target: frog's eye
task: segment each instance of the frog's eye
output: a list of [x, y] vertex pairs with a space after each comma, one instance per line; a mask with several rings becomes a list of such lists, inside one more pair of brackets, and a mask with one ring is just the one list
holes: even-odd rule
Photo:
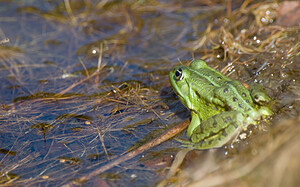
[[175, 79], [180, 81], [181, 80], [183, 79], [183, 73], [181, 68], [180, 68], [176, 70], [175, 73]]

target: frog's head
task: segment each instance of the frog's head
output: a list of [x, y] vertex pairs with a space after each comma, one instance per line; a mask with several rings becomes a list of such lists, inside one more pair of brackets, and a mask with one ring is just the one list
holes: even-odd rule
[[180, 100], [187, 108], [192, 109], [194, 108], [193, 103], [196, 103], [192, 100], [196, 99], [192, 96], [195, 95], [193, 91], [193, 86], [195, 78], [195, 77], [192, 76], [198, 76], [194, 73], [191, 72], [195, 70], [197, 70], [196, 71], [207, 66], [205, 62], [201, 60], [193, 60], [189, 66], [185, 66], [183, 65], [177, 66], [172, 69], [169, 74], [169, 79], [175, 93], [176, 93]]
[[187, 69], [190, 67], [186, 66], [184, 66], [180, 65], [182, 66], [177, 66], [172, 69], [169, 74], [169, 79], [172, 87], [174, 91], [184, 105], [188, 107], [189, 103], [189, 96], [188, 98], [190, 83], [189, 84], [190, 71]]

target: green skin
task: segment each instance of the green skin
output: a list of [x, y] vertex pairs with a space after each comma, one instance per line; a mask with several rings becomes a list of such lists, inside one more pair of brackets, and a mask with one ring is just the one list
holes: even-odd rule
[[272, 115], [272, 111], [267, 107], [263, 105], [269, 102], [270, 98], [266, 93], [263, 87], [257, 84], [250, 86], [249, 91], [239, 82], [228, 78], [216, 70], [207, 66], [205, 62], [201, 60], [193, 60], [189, 66], [180, 65], [172, 69], [169, 74], [169, 79], [174, 91], [178, 96], [181, 102], [190, 110], [192, 119], [187, 131], [187, 136], [191, 138], [191, 142], [184, 142], [189, 147], [197, 149], [205, 149], [222, 146], [235, 136], [237, 135], [241, 128], [245, 129], [249, 124], [253, 124], [260, 118]]

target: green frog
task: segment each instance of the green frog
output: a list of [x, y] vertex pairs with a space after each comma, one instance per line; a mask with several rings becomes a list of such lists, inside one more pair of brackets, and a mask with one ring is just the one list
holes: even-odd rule
[[260, 119], [272, 115], [272, 111], [265, 105], [271, 100], [264, 88], [258, 84], [252, 85], [247, 90], [240, 81], [232, 80], [216, 70], [210, 67], [202, 60], [194, 60], [187, 66], [181, 65], [174, 68], [170, 71], [169, 76], [170, 82], [175, 92], [181, 101], [191, 112], [191, 122], [187, 130], [187, 136], [192, 139], [187, 146], [198, 149], [207, 149], [222, 146], [239, 133], [241, 129], [245, 129], [250, 124], [255, 124]]

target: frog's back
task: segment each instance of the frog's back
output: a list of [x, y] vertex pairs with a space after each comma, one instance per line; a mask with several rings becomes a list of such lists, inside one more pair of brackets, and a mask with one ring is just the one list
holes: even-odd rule
[[225, 76], [221, 73], [215, 70], [214, 69], [207, 66], [207, 67], [195, 70], [193, 70], [193, 73], [198, 74], [198, 77], [201, 77], [206, 80], [205, 81], [211, 85], [215, 86], [216, 87], [220, 87], [220, 86], [225, 84], [227, 81], [231, 81], [231, 79]]
[[239, 82], [234, 80], [232, 80], [227, 82], [224, 85], [219, 87], [214, 90], [215, 94], [215, 96], [224, 102], [227, 106], [229, 110], [234, 110], [244, 112], [246, 112], [254, 109], [255, 106], [249, 91]]

